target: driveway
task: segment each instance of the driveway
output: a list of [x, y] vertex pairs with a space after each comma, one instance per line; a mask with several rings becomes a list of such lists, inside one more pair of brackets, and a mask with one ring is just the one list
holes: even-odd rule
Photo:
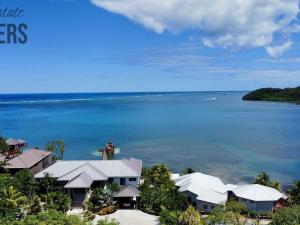
[[114, 219], [121, 223], [119, 224], [122, 225], [159, 225], [159, 217], [148, 214], [145, 213], [139, 210], [119, 210], [114, 213], [109, 215], [101, 216], [97, 215], [93, 222], [95, 223], [96, 225], [98, 220], [105, 219], [106, 217], [109, 219]]

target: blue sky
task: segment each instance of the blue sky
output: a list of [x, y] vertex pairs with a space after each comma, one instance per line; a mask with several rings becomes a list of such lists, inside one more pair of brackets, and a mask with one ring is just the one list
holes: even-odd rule
[[[78, 92], [160, 91], [242, 90], [249, 90], [268, 86], [283, 87], [300, 85], [300, 27], [297, 19], [290, 20], [285, 24], [278, 21], [285, 16], [299, 10], [292, 5], [283, 10], [280, 4], [286, 2], [296, 2], [292, 0], [271, 0], [272, 4], [263, 6], [264, 8], [273, 7], [272, 15], [276, 14], [274, 29], [270, 29], [270, 17], [266, 17], [265, 13], [259, 14], [261, 7], [253, 5], [240, 6], [242, 13], [238, 13], [237, 17], [224, 15], [231, 6], [224, 10], [222, 15], [218, 16], [215, 12], [199, 14], [200, 5], [194, 5], [200, 1], [185, 0], [187, 8], [172, 5], [160, 6], [158, 1], [141, 0], [147, 10], [145, 10], [131, 0], [124, 1], [127, 5], [117, 0], [111, 0], [112, 4], [102, 0], [38, 0], [5, 0], [0, 2], [0, 8], [17, 6], [24, 9], [24, 17], [18, 20], [0, 18], [2, 23], [15, 23], [24, 22], [28, 24], [28, 44], [0, 45], [0, 93]], [[204, 0], [206, 7], [220, 12], [219, 8], [212, 6]], [[245, 18], [242, 26], [238, 25], [240, 18]], [[256, 17], [248, 13], [257, 15], [258, 20], [248, 18]], [[265, 30], [258, 30], [265, 25]]]

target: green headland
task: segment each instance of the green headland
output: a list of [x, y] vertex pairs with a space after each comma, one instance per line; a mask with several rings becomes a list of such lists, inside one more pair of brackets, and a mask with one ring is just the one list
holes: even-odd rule
[[247, 94], [242, 98], [243, 100], [260, 101], [270, 101], [289, 102], [293, 102], [299, 104], [300, 104], [300, 85], [299, 87], [293, 88], [286, 88], [282, 89], [278, 88], [264, 88], [258, 89]]

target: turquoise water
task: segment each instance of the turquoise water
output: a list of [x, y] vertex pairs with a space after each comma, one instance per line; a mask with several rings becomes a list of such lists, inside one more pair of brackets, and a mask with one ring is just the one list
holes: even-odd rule
[[199, 92], [195, 93], [137, 93], [115, 94], [46, 94], [24, 95], [0, 95], [0, 130], [3, 136], [26, 139], [32, 147], [44, 147], [48, 140], [64, 139], [66, 144], [65, 159], [96, 159], [101, 158], [95, 154], [97, 147], [103, 147], [108, 141], [112, 141], [116, 146], [122, 149], [116, 158], [133, 157], [143, 159], [146, 166], [158, 163], [166, 163], [173, 171], [179, 171], [185, 167], [191, 167], [200, 171], [219, 176], [224, 180], [234, 182], [242, 180], [248, 180], [261, 171], [265, 171], [285, 183], [289, 183], [294, 179], [300, 178], [300, 106], [295, 104], [258, 102], [245, 102], [240, 99], [245, 92]]

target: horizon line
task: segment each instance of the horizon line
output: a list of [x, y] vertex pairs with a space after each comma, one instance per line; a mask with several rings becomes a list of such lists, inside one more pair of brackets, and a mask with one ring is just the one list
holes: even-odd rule
[[190, 93], [209, 92], [248, 92], [253, 90], [196, 90], [198, 91], [192, 90], [194, 91], [125, 91], [107, 92], [64, 92], [18, 92], [12, 93], [14, 92], [8, 93], [1, 93], [0, 91], [0, 95], [22, 95], [29, 94], [27, 95], [50, 94], [116, 94], [120, 93], [121, 94], [148, 93]]

